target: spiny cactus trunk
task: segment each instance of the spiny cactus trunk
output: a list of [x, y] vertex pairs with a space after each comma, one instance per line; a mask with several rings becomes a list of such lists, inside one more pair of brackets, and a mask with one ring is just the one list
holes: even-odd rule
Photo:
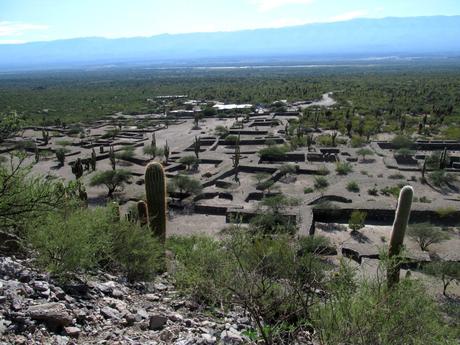
[[388, 287], [390, 288], [399, 282], [400, 269], [400, 265], [397, 261], [403, 245], [404, 238], [410, 215], [413, 196], [413, 188], [410, 186], [406, 186], [402, 188], [399, 197], [393, 227], [390, 240], [389, 251], [390, 266], [388, 267], [387, 278]]
[[150, 227], [155, 236], [163, 243], [165, 242], [166, 234], [166, 184], [164, 171], [162, 165], [157, 162], [152, 162], [146, 167], [145, 176], [145, 183], [148, 214]]
[[143, 201], [139, 201], [137, 204], [138, 217], [140, 225], [143, 226], [147, 225], [148, 221], [149, 221], [148, 214], [148, 209], [147, 204]]
[[426, 169], [426, 158], [423, 163], [422, 169], [421, 171], [422, 177], [422, 181], [420, 182], [425, 183], [426, 181], [425, 177]]
[[91, 167], [92, 171], [95, 171], [96, 170], [97, 158], [96, 153], [94, 149], [94, 147], [92, 150], [90, 164], [91, 162]]

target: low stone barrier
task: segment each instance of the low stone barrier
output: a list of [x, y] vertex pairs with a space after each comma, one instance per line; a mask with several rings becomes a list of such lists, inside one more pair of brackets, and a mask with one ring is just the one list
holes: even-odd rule
[[[352, 212], [356, 210], [366, 212], [366, 224], [387, 225], [392, 225], [394, 220], [395, 213], [395, 209], [361, 209], [339, 208], [333, 209], [313, 208], [313, 213], [314, 221], [328, 223], [347, 223], [350, 217]], [[414, 223], [429, 222], [434, 224], [447, 225], [452, 225], [454, 226], [459, 224], [460, 216], [460, 210], [456, 210], [446, 216], [442, 216], [434, 210], [412, 210], [411, 212], [410, 223]]]

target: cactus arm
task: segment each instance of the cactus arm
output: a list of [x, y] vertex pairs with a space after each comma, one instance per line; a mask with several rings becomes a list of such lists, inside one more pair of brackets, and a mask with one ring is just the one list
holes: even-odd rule
[[[400, 254], [403, 244], [404, 238], [410, 215], [413, 196], [413, 188], [410, 186], [406, 186], [401, 189], [398, 201], [393, 228], [391, 233], [389, 249], [389, 257], [390, 259]], [[400, 271], [399, 264], [390, 264], [391, 266], [388, 270], [388, 286], [390, 287], [399, 282], [399, 273]]]

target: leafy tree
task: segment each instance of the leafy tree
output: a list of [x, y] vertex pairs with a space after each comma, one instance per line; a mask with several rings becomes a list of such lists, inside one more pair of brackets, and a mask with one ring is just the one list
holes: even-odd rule
[[349, 221], [349, 226], [352, 231], [355, 232], [359, 230], [365, 226], [365, 220], [367, 216], [367, 213], [362, 211], [356, 210], [354, 210], [351, 214]]
[[31, 175], [31, 166], [25, 165], [26, 155], [18, 153], [10, 156], [6, 162], [0, 163], [0, 232], [16, 233], [21, 233], [25, 226], [31, 219], [36, 218], [42, 214], [55, 209], [62, 205], [65, 193], [61, 183], [36, 175]]
[[440, 278], [443, 284], [443, 295], [446, 296], [446, 292], [449, 285], [453, 282], [460, 283], [460, 263], [453, 261], [433, 261], [424, 266], [424, 271], [429, 274]]
[[186, 165], [188, 171], [189, 170], [190, 170], [192, 165], [196, 164], [198, 163], [198, 159], [193, 155], [186, 155], [188, 156], [181, 157], [178, 162], [182, 164]]
[[254, 181], [255, 179], [258, 186], [261, 182], [271, 176], [270, 175], [270, 174], [263, 172], [257, 172], [257, 173], [253, 175]]
[[91, 179], [90, 186], [98, 186], [105, 185], [108, 189], [108, 196], [110, 199], [117, 188], [122, 188], [125, 184], [131, 180], [131, 176], [130, 172], [122, 169], [116, 170], [110, 170], [101, 172], [97, 172]]
[[180, 201], [182, 201], [186, 193], [193, 195], [199, 194], [202, 190], [201, 184], [198, 180], [186, 175], [179, 174], [170, 180], [168, 187], [168, 191], [179, 191], [180, 195]]
[[0, 112], [0, 143], [19, 132], [22, 127], [23, 123], [22, 118], [18, 116], [16, 112], [15, 112], [5, 114]]
[[449, 239], [450, 237], [446, 232], [437, 227], [436, 227], [429, 223], [419, 223], [410, 226], [408, 230], [408, 235], [415, 240], [423, 251], [426, 251], [431, 244], [435, 244]]
[[361, 156], [363, 161], [364, 161], [366, 156], [372, 156], [374, 154], [372, 150], [368, 148], [362, 148], [356, 151], [356, 153], [360, 156]]

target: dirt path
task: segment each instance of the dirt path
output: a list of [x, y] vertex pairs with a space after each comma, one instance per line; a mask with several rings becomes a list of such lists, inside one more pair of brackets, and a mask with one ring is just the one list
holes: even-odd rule
[[300, 106], [301, 108], [302, 109], [314, 106], [321, 106], [328, 107], [332, 106], [337, 103], [331, 96], [332, 96], [333, 92], [329, 92], [322, 95], [322, 99], [318, 101], [315, 101], [309, 104], [302, 105]]

